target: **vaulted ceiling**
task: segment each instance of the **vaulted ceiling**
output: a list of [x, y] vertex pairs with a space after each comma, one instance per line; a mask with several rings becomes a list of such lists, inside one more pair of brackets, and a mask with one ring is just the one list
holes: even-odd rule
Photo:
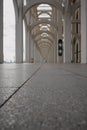
[[[71, 7], [71, 12], [73, 12], [73, 9], [74, 9], [78, 7], [80, 0], [23, 0], [23, 16], [25, 23], [27, 27], [31, 33], [33, 39], [35, 43], [38, 47], [40, 51], [40, 53], [44, 56], [42, 57], [47, 57], [48, 54], [50, 49], [55, 45], [57, 41], [58, 33], [61, 35], [63, 35], [62, 33], [63, 23], [63, 19], [62, 15], [66, 9], [70, 9]], [[15, 0], [19, 6], [21, 0]], [[73, 8], [73, 6], [76, 2], [77, 3], [75, 7]], [[58, 32], [59, 31], [61, 32]]]

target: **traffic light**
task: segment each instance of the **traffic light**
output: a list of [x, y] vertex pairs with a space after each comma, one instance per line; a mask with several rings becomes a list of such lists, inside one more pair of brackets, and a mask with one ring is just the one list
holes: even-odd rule
[[61, 39], [59, 39], [58, 42], [58, 55], [61, 56], [62, 56], [63, 52], [63, 43]]

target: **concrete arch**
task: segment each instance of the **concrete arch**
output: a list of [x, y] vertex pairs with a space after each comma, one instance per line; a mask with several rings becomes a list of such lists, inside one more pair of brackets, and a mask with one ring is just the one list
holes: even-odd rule
[[41, 36], [41, 34], [40, 34], [35, 37], [33, 38], [36, 39], [40, 39], [38, 38], [44, 39], [42, 38], [46, 39], [46, 38], [50, 39], [54, 41], [54, 38], [49, 36], [45, 37]]
[[75, 37], [73, 37], [72, 44], [72, 60], [74, 63], [78, 63], [81, 62], [81, 50], [80, 39]]
[[78, 57], [79, 47], [79, 43], [77, 38], [75, 45], [75, 63], [78, 63], [79, 55]]
[[39, 20], [41, 21], [37, 21], [29, 26], [30, 31], [33, 30], [34, 27], [40, 24], [49, 24], [53, 27], [58, 31], [58, 26], [56, 25], [57, 24], [51, 21], [45, 20]]
[[[53, 45], [51, 41], [47, 42], [49, 41], [44, 41], [44, 43], [48, 43], [49, 45], [53, 47]], [[42, 39], [38, 40], [37, 45], [38, 45], [43, 42], [40, 40]]]
[[63, 8], [61, 4], [55, 0], [31, 0], [31, 2], [30, 2], [25, 6], [23, 8], [23, 17], [24, 17], [28, 10], [34, 6], [37, 5], [44, 3], [44, 4], [48, 4], [55, 7], [56, 8], [63, 12]]
[[[53, 47], [53, 44], [50, 42], [43, 42], [50, 45], [49, 46]], [[41, 40], [38, 44], [38, 47], [41, 43], [42, 45], [42, 41]]]
[[48, 31], [44, 31], [40, 30], [39, 32], [32, 36], [34, 37], [34, 38], [39, 35], [43, 33], [48, 33], [46, 34], [53, 36], [51, 37], [55, 38], [55, 36], [52, 32]]
[[72, 62], [76, 63], [75, 62], [75, 48], [76, 38], [74, 37], [73, 36], [71, 44], [72, 48]]
[[48, 14], [51, 18], [51, 14], [50, 14], [46, 11], [41, 11], [39, 15], [38, 16], [44, 13]]
[[[49, 43], [45, 44], [44, 45], [45, 46], [52, 47], [48, 44]], [[41, 47], [39, 46], [43, 46], [43, 42], [42, 44], [41, 42], [38, 46]]]
[[77, 51], [78, 55], [77, 53], [78, 57], [78, 63], [82, 62], [81, 61], [81, 47], [80, 40], [78, 38], [76, 41], [76, 48], [78, 44], [78, 53]]
[[76, 10], [81, 6], [81, 2], [78, 1], [76, 4], [71, 7], [72, 8], [71, 11], [71, 15], [73, 15]]
[[76, 38], [75, 35], [72, 39], [72, 43], [71, 41], [72, 44], [76, 42]]
[[18, 5], [17, 0], [13, 0], [13, 2], [15, 13], [16, 20], [18, 20]]
[[[49, 40], [52, 44], [53, 42], [53, 40], [49, 38], [44, 38], [43, 39], [47, 40]], [[42, 40], [42, 39], [43, 38], [40, 38], [36, 40], [35, 38], [36, 43], [38, 40]]]

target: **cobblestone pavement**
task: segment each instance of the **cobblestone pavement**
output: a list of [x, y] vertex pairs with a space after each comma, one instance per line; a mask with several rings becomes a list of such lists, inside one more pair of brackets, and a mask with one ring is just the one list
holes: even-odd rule
[[[0, 66], [0, 101], [1, 105], [0, 110], [0, 130], [87, 130], [87, 65], [71, 64], [63, 64], [65, 65], [59, 64], [45, 64], [40, 68], [41, 65], [29, 64], [25, 64], [23, 65], [13, 65], [9, 66], [3, 65]], [[7, 98], [2, 98], [6, 96], [7, 95]]]

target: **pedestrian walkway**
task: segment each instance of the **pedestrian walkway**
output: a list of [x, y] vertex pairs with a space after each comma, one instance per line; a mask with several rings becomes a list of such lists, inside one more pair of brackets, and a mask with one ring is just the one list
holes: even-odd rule
[[73, 64], [19, 64], [7, 65], [3, 64], [5, 65], [0, 65], [0, 130], [87, 130], [87, 65]]

